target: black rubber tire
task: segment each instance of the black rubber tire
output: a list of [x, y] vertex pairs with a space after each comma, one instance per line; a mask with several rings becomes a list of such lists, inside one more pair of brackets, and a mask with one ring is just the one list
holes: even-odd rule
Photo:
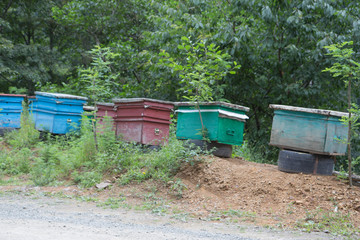
[[161, 150], [161, 146], [157, 145], [141, 145], [142, 147], [142, 152], [144, 153], [148, 153], [152, 151], [157, 151]]
[[[334, 160], [328, 156], [311, 154], [287, 150], [283, 150], [279, 152], [278, 167], [279, 171], [294, 173], [306, 173], [310, 174], [314, 173], [314, 169], [316, 168], [316, 174], [325, 175], [332, 175], [334, 167]], [[316, 159], [318, 159], [318, 163], [316, 167]]]
[[188, 142], [189, 144], [193, 144], [197, 147], [199, 147], [203, 150], [215, 150], [211, 153], [214, 155], [223, 158], [230, 158], [232, 155], [232, 145], [219, 143], [214, 141], [209, 142], [202, 140], [189, 139]]
[[232, 145], [220, 143], [213, 141], [212, 142], [207, 144], [208, 151], [209, 150], [214, 149], [213, 154], [214, 155], [223, 158], [231, 158], [232, 154]]
[[334, 170], [334, 166], [335, 164], [334, 159], [333, 159], [328, 156], [319, 156], [319, 160], [317, 170], [317, 174], [324, 175], [332, 175]]
[[[187, 146], [192, 149], [194, 149], [197, 147], [200, 147], [200, 149], [205, 150], [207, 150], [207, 145], [206, 141], [202, 140], [192, 139], [187, 140], [185, 141], [189, 144]], [[195, 148], [194, 147], [195, 145]]]
[[147, 147], [148, 149], [154, 151], [152, 150], [158, 151], [162, 148], [161, 147], [160, 145], [148, 145]]

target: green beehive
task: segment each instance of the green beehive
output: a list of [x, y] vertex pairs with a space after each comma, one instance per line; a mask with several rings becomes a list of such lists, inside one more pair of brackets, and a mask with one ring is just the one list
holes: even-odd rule
[[274, 115], [271, 134], [270, 144], [281, 148], [317, 154], [330, 155], [344, 155], [346, 152], [346, 144], [348, 133], [347, 126], [343, 124], [340, 120], [343, 117], [348, 116], [348, 113], [326, 110], [314, 109], [281, 105], [270, 105], [269, 107], [275, 110]]
[[[200, 110], [202, 119], [204, 126], [207, 130], [208, 137], [210, 141], [216, 141], [220, 143], [234, 145], [241, 145], [243, 142], [244, 125], [248, 117], [244, 114], [249, 111], [249, 108], [233, 104], [222, 102], [211, 102], [209, 103], [200, 103]], [[202, 127], [200, 117], [199, 110], [195, 107], [195, 103], [191, 102], [180, 102], [176, 104], [178, 108], [177, 112], [178, 116], [177, 128], [176, 135], [178, 139], [197, 139], [201, 140], [203, 138], [201, 132]]]

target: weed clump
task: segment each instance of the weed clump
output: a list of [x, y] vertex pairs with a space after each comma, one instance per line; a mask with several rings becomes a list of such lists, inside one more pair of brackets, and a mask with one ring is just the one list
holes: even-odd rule
[[21, 114], [20, 123], [21, 128], [20, 129], [16, 131], [8, 132], [5, 137], [6, 140], [12, 147], [17, 148], [29, 148], [34, 146], [39, 140], [40, 133], [35, 129], [35, 125], [27, 104], [28, 103], [22, 102], [22, 109], [23, 109]]
[[297, 227], [303, 230], [308, 232], [317, 231], [326, 231], [333, 235], [351, 236], [359, 231], [351, 222], [350, 216], [348, 214], [344, 214], [340, 212], [329, 212], [322, 209], [318, 209], [314, 211], [307, 212], [305, 219], [297, 222]]

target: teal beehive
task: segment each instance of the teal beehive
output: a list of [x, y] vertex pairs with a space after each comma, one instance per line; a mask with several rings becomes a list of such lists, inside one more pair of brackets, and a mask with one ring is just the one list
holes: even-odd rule
[[347, 126], [343, 124], [340, 120], [343, 117], [348, 116], [347, 113], [328, 110], [324, 110], [280, 105], [269, 105], [270, 108], [274, 109], [274, 114], [271, 133], [270, 144], [271, 145], [286, 149], [325, 155], [345, 155], [347, 146], [346, 142], [348, 135]]
[[[249, 108], [238, 105], [222, 102], [210, 102], [206, 103], [199, 103], [200, 112], [204, 127], [206, 128], [208, 137], [210, 141], [215, 141], [219, 143], [234, 145], [241, 145], [243, 142], [244, 126], [245, 122], [248, 118], [245, 113], [249, 111]], [[178, 139], [203, 139], [201, 132], [202, 126], [199, 111], [195, 106], [195, 103], [191, 102], [180, 102], [176, 104], [178, 108], [177, 112], [178, 116], [177, 128], [176, 135]]]

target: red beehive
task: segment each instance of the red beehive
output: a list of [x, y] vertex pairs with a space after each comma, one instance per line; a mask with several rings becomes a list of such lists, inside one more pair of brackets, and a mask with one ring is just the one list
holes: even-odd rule
[[116, 128], [116, 136], [122, 136], [125, 141], [134, 141], [142, 144], [151, 145], [161, 145], [167, 141], [169, 134], [170, 114], [174, 107], [174, 103], [165, 101], [144, 98], [131, 98], [127, 99], [113, 99], [116, 110], [115, 122]]
[[116, 111], [114, 103], [98, 103], [100, 102], [96, 103], [96, 107], [97, 113], [96, 112], [97, 117], [101, 119], [102, 118], [105, 116], [110, 116], [108, 117], [114, 118], [116, 115]]
[[[116, 112], [114, 103], [109, 103], [97, 102], [96, 105], [96, 113], [97, 123], [100, 124], [98, 130], [100, 132], [102, 132], [104, 128], [104, 125], [103, 118], [106, 116], [110, 117], [113, 122], [115, 115], [116, 117]], [[115, 123], [113, 126], [113, 130], [115, 131]]]

